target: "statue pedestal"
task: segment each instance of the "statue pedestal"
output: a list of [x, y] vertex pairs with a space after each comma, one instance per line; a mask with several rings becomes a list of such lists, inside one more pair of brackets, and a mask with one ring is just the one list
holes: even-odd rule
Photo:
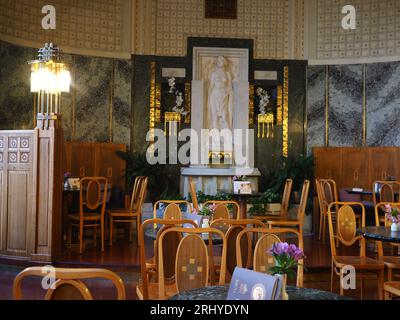
[[183, 196], [187, 197], [189, 194], [189, 177], [192, 178], [196, 185], [196, 190], [201, 191], [209, 195], [214, 195], [219, 191], [224, 191], [233, 192], [233, 176], [238, 175], [246, 175], [246, 180], [251, 181], [252, 192], [258, 192], [258, 179], [261, 174], [259, 170], [255, 168], [222, 168], [200, 167], [190, 167], [186, 168], [182, 168], [181, 172], [180, 191]]

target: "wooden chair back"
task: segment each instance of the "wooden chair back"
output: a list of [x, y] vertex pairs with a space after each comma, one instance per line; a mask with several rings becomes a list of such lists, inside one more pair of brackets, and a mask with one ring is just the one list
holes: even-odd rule
[[141, 185], [144, 180], [147, 177], [141, 176], [137, 176], [135, 179], [132, 192], [131, 197], [129, 208], [129, 210], [136, 210], [138, 205], [138, 201], [140, 196], [141, 189]]
[[80, 180], [80, 216], [82, 219], [88, 210], [95, 211], [101, 214], [102, 217], [104, 217], [107, 202], [108, 186], [108, 182], [107, 178], [101, 177], [85, 177]]
[[191, 197], [193, 205], [193, 207], [197, 212], [199, 209], [199, 208], [197, 196], [195, 185], [195, 184], [194, 180], [190, 177], [189, 178], [189, 185]]
[[[225, 200], [211, 200], [206, 202], [202, 205], [215, 205], [216, 209], [215, 213], [212, 218], [214, 220], [222, 218], [223, 219], [229, 219], [235, 215], [236, 213], [237, 217], [239, 212], [240, 212], [240, 208], [239, 204], [235, 201]], [[229, 206], [233, 207], [233, 210], [232, 215], [229, 211]]]
[[[185, 200], [159, 200], [154, 204], [153, 209], [153, 218], [157, 218], [157, 209], [160, 205], [161, 204], [166, 204], [167, 206], [164, 211], [163, 215], [163, 219], [171, 219], [168, 217], [171, 217], [182, 218], [181, 205], [185, 205], [187, 208], [188, 212], [192, 212], [193, 211], [191, 206], [189, 202]], [[170, 204], [174, 204], [173, 206], [169, 207]], [[169, 208], [167, 213], [167, 210], [168, 206]]]
[[[275, 261], [272, 255], [267, 252], [272, 247], [273, 243], [280, 242], [279, 234], [294, 234], [297, 238], [298, 247], [304, 251], [303, 239], [299, 231], [293, 228], [245, 228], [239, 233], [236, 241], [237, 251], [237, 263], [238, 267], [243, 267], [243, 258], [240, 252], [239, 244], [244, 236], [250, 237], [251, 234], [261, 235], [256, 244], [253, 254], [253, 269], [258, 272], [269, 273], [270, 268], [275, 265]], [[297, 269], [297, 273], [296, 286], [303, 287], [304, 262], [302, 258], [299, 262]]]
[[290, 200], [291, 193], [293, 182], [293, 180], [291, 179], [286, 179], [284, 190], [281, 203], [281, 216], [286, 216], [288, 212]]
[[[328, 207], [328, 214], [329, 234], [330, 238], [331, 252], [333, 257], [337, 256], [335, 240], [339, 240], [339, 244], [340, 243], [347, 247], [351, 246], [355, 243], [361, 241], [360, 256], [365, 256], [365, 242], [363, 237], [357, 234], [357, 229], [356, 216], [353, 207], [358, 205], [361, 209], [361, 227], [365, 227], [365, 208], [362, 203], [354, 202], [332, 202]], [[332, 217], [332, 212], [336, 211], [336, 232], [334, 231]], [[338, 211], [332, 209], [337, 207], [339, 207]]]
[[[193, 220], [184, 219], [178, 220], [154, 219], [148, 219], [141, 224], [139, 232], [139, 236], [141, 269], [141, 278], [143, 290], [143, 300], [149, 300], [149, 287], [146, 266], [146, 261], [145, 232], [146, 228], [152, 227], [155, 225], [160, 225], [162, 226], [158, 232], [156, 237], [154, 254], [156, 266], [158, 268], [159, 249], [158, 245], [161, 235], [165, 230], [174, 226], [180, 226], [184, 224], [191, 224], [195, 229], [197, 226]], [[163, 270], [164, 279], [172, 280], [175, 275], [175, 259], [178, 246], [181, 239], [181, 233], [170, 233], [163, 238], [164, 243], [162, 256], [166, 256], [170, 259], [166, 259]]]
[[327, 212], [327, 205], [324, 199], [323, 191], [321, 190], [322, 188], [322, 183], [320, 180], [322, 179], [317, 179], [316, 178], [315, 183], [317, 194], [318, 202], [320, 213]]
[[[225, 233], [226, 241], [227, 245], [226, 270], [227, 279], [230, 279], [233, 274], [234, 270], [237, 265], [237, 245], [236, 240], [239, 233], [250, 225], [253, 227], [266, 228], [266, 225], [259, 220], [253, 219], [219, 219], [211, 222], [210, 227], [220, 230]], [[246, 261], [246, 267], [249, 268], [251, 267], [251, 259], [252, 237], [246, 237], [241, 240], [239, 244], [240, 251], [244, 261]], [[211, 251], [213, 250], [213, 246], [212, 241], [209, 241], [209, 246]], [[213, 262], [211, 262], [211, 266], [213, 267]]]
[[305, 180], [303, 184], [300, 202], [297, 215], [297, 219], [299, 220], [301, 224], [305, 221], [304, 220], [306, 209], [308, 197], [309, 192], [310, 182], [309, 180]]
[[114, 285], [117, 290], [117, 300], [126, 300], [125, 287], [121, 278], [115, 273], [105, 269], [97, 269], [93, 268], [87, 269], [69, 269], [65, 268], [43, 269], [47, 267], [30, 267], [19, 273], [14, 280], [13, 287], [14, 300], [22, 300], [22, 282], [24, 278], [31, 276], [43, 277], [54, 270], [54, 276], [56, 280], [54, 284], [53, 288], [48, 289], [45, 295], [45, 300], [94, 300], [89, 289], [82, 280], [87, 279], [100, 278], [110, 280]]
[[[392, 203], [396, 202], [396, 196], [399, 194], [400, 190], [400, 182], [398, 181], [374, 181], [372, 186], [372, 190], [374, 207], [376, 207], [378, 203]], [[378, 189], [378, 194], [374, 191]]]
[[148, 177], [143, 177], [140, 181], [140, 182], [138, 186], [138, 194], [136, 210], [137, 212], [142, 213], [143, 206], [147, 195]]
[[[203, 240], [199, 235], [205, 233], [212, 234], [217, 234], [222, 240], [223, 244], [220, 275], [219, 285], [225, 285], [226, 259], [226, 242], [225, 235], [219, 230], [212, 228], [191, 228], [173, 227], [165, 230], [161, 235], [158, 244], [158, 251], [163, 253], [163, 238], [171, 232], [177, 232], [186, 234], [181, 241], [177, 252], [176, 261], [176, 274], [175, 279], [178, 292], [200, 288], [208, 285], [209, 269], [209, 260], [212, 259], [212, 252], [207, 252], [207, 248]], [[165, 299], [165, 283], [163, 267], [164, 261], [164, 255], [159, 255], [158, 264], [159, 294], [161, 300]]]

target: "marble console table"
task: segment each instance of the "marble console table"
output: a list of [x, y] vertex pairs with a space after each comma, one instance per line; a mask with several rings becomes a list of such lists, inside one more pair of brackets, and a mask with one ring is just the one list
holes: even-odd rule
[[251, 183], [253, 193], [258, 193], [258, 179], [261, 175], [260, 171], [255, 168], [248, 169], [228, 168], [197, 167], [189, 167], [187, 168], [182, 168], [181, 172], [180, 191], [183, 196], [187, 197], [189, 193], [189, 176], [195, 181], [197, 191], [201, 191], [209, 195], [215, 195], [218, 191], [233, 192], [233, 185], [232, 178], [236, 175], [245, 175]]

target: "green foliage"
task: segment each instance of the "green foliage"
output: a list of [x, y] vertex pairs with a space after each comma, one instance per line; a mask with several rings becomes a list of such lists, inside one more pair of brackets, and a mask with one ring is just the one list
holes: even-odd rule
[[[200, 203], [204, 203], [208, 201], [227, 201], [231, 200], [230, 196], [228, 194], [221, 192], [219, 192], [215, 195], [207, 195], [205, 194], [201, 191], [197, 191], [196, 193], [198, 202]], [[188, 201], [192, 202], [191, 194], [189, 194]]]
[[179, 192], [178, 188], [177, 175], [176, 171], [180, 168], [177, 166], [157, 164], [153, 165], [149, 164], [146, 158], [146, 153], [140, 153], [136, 152], [132, 153], [128, 152], [116, 151], [117, 155], [122, 159], [126, 161], [126, 169], [125, 173], [126, 179], [126, 186], [127, 190], [132, 190], [134, 181], [137, 176], [144, 176], [148, 177], [148, 184], [149, 194], [152, 201], [156, 199], [164, 199], [166, 200], [171, 199], [178, 200], [183, 198], [180, 196], [176, 196]]
[[282, 157], [279, 161], [277, 170], [272, 172], [268, 180], [269, 182], [267, 186], [273, 192], [282, 193], [286, 179], [290, 177], [293, 181], [292, 191], [300, 191], [302, 187], [304, 180], [308, 180], [312, 181], [314, 176], [314, 161], [312, 156], [298, 155], [300, 156], [286, 158]]

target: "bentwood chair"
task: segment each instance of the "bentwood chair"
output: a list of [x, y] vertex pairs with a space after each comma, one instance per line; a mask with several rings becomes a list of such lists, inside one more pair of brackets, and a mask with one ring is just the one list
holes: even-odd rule
[[[160, 240], [160, 236], [167, 228], [189, 224], [196, 228], [197, 226], [194, 221], [185, 219], [180, 220], [176, 219], [172, 220], [164, 219], [148, 219], [142, 223], [139, 233], [141, 270], [141, 283], [136, 288], [136, 292], [140, 300], [158, 300], [159, 298], [157, 282], [150, 282], [153, 275], [156, 279], [158, 275], [157, 269], [158, 267], [158, 244]], [[167, 284], [166, 289], [168, 293], [168, 296], [175, 294], [177, 291], [173, 281], [175, 276], [175, 260], [176, 254], [182, 235], [181, 233], [171, 233], [164, 237], [163, 254], [169, 258], [165, 260], [164, 267], [164, 279], [166, 279]], [[154, 248], [154, 253], [153, 257], [149, 258], [146, 257], [145, 232], [147, 228], [152, 228], [154, 224], [162, 226], [157, 233]]]
[[[121, 218], [126, 218], [126, 220], [132, 220], [136, 218], [136, 227], [137, 233], [141, 222], [139, 215], [142, 211], [137, 209], [140, 207], [141, 195], [142, 191], [143, 192], [142, 188], [143, 184], [146, 179], [147, 178], [143, 176], [139, 176], [135, 178], [135, 179], [129, 205], [129, 207], [109, 210], [108, 213], [110, 225], [110, 246], [112, 246], [114, 233], [114, 222], [120, 222]], [[132, 228], [130, 228], [129, 236], [129, 240], [132, 241]]]
[[294, 228], [298, 230], [300, 234], [301, 240], [303, 243], [303, 227], [306, 208], [309, 191], [310, 184], [310, 180], [305, 180], [303, 184], [300, 202], [297, 213], [296, 217], [292, 219], [286, 217], [282, 217], [268, 218], [267, 223], [270, 228], [274, 227], [289, 228]]
[[[356, 216], [353, 207], [358, 206], [361, 208], [361, 227], [365, 227], [365, 208], [362, 203], [352, 202], [332, 202], [328, 208], [328, 216], [330, 243], [332, 259], [331, 280], [331, 291], [333, 291], [333, 284], [334, 272], [340, 277], [340, 295], [343, 295], [343, 278], [344, 274], [343, 269], [353, 266], [356, 271], [356, 275], [361, 279], [361, 298], [363, 298], [364, 280], [368, 273], [373, 273], [377, 274], [378, 290], [378, 297], [382, 300], [383, 292], [384, 270], [384, 266], [383, 262], [366, 256], [365, 240], [361, 235], [357, 235], [357, 231]], [[346, 247], [350, 247], [359, 242], [360, 252], [358, 256], [343, 256], [338, 254], [335, 244], [335, 240], [338, 240], [338, 243]], [[336, 233], [334, 230], [332, 220], [332, 212], [336, 206], [339, 206], [336, 216]]]
[[[291, 179], [286, 179], [285, 183], [284, 190], [281, 202], [281, 206], [279, 216], [282, 218], [286, 217], [288, 213], [290, 201], [291, 192], [292, 190], [293, 180]], [[269, 219], [268, 218], [272, 217], [270, 216], [275, 217], [271, 215], [266, 214], [268, 215], [255, 215], [251, 217], [254, 219], [265, 221]]]
[[107, 199], [108, 183], [108, 179], [101, 177], [86, 177], [80, 180], [80, 190], [79, 213], [68, 215], [68, 238], [69, 246], [71, 245], [72, 231], [72, 227], [77, 227], [79, 230], [79, 253], [82, 254], [83, 246], [84, 228], [94, 228], [94, 244], [96, 247], [97, 241], [97, 228], [101, 227], [101, 251], [104, 252], [104, 234], [105, 230], [104, 225], [104, 218]]
[[386, 300], [391, 300], [391, 296], [394, 295], [398, 297], [400, 296], [400, 282], [398, 281], [389, 281], [384, 283], [385, 299]]
[[[383, 261], [388, 272], [387, 280], [390, 282], [393, 278], [395, 276], [393, 271], [400, 270], [400, 256], [396, 255], [390, 256], [386, 256], [384, 255], [382, 242], [378, 242], [378, 255]], [[390, 227], [392, 222], [386, 219], [384, 215], [381, 216], [380, 213], [385, 211], [385, 205], [389, 205], [393, 208], [400, 208], [400, 203], [381, 203], [376, 204], [375, 211], [375, 218], [376, 226], [382, 226], [382, 220], [384, 221], [383, 226]], [[398, 248], [399, 244], [392, 243], [394, 248]]]
[[110, 245], [111, 247], [114, 240], [114, 227], [115, 223], [127, 223], [132, 224], [136, 221], [137, 234], [141, 223], [142, 211], [145, 199], [147, 194], [148, 177], [138, 177], [137, 182], [135, 181], [136, 186], [134, 186], [134, 190], [132, 195], [131, 202], [129, 210], [114, 210], [109, 212], [110, 226]]
[[193, 209], [197, 211], [199, 210], [199, 208], [197, 196], [195, 185], [195, 183], [191, 177], [189, 177], [189, 185], [191, 197], [193, 205]]
[[[275, 266], [275, 261], [273, 257], [269, 252], [269, 250], [273, 244], [281, 241], [277, 234], [294, 234], [297, 238], [297, 244], [300, 249], [304, 251], [304, 245], [299, 231], [291, 228], [276, 228], [272, 229], [268, 228], [245, 228], [238, 234], [236, 239], [237, 255], [237, 263], [238, 267], [243, 267], [243, 256], [241, 253], [239, 245], [243, 240], [244, 236], [250, 237], [250, 234], [257, 235], [261, 235], [256, 243], [253, 253], [253, 270], [258, 272], [269, 273], [271, 267]], [[304, 261], [301, 259], [297, 268], [296, 287], [303, 287]]]
[[163, 219], [182, 219], [182, 213], [181, 206], [186, 206], [188, 212], [192, 212], [192, 210], [191, 206], [189, 202], [185, 200], [159, 200], [154, 204], [153, 209], [153, 218], [156, 219], [157, 217], [157, 211], [160, 206], [160, 204], [167, 204], [167, 205], [163, 213]]
[[398, 195], [400, 191], [400, 182], [398, 181], [374, 181], [372, 186], [373, 202], [375, 209], [378, 203], [395, 203]]
[[[234, 201], [222, 200], [212, 200], [204, 203], [203, 206], [214, 205], [215, 205], [215, 211], [212, 217], [212, 220], [220, 219], [221, 218], [225, 219], [229, 219], [233, 216], [239, 212], [240, 208], [238, 203]], [[229, 208], [229, 207], [233, 207], [233, 211], [231, 214]]]
[[[323, 244], [325, 244], [326, 236], [326, 225], [328, 224], [327, 217], [327, 213], [328, 207], [330, 203], [339, 201], [337, 189], [335, 180], [329, 179], [316, 179], [316, 187], [317, 193], [320, 212], [319, 231], [319, 241], [322, 237]], [[336, 216], [335, 212], [332, 212], [332, 218], [335, 222]]]
[[[225, 285], [226, 259], [226, 242], [225, 235], [219, 230], [212, 228], [187, 228], [173, 227], [165, 230], [161, 235], [158, 244], [158, 252], [163, 253], [163, 239], [170, 233], [177, 232], [185, 234], [179, 244], [176, 255], [175, 266], [175, 285], [178, 292], [192, 290], [205, 287], [209, 285], [209, 269], [210, 259], [212, 259], [213, 253], [208, 251], [204, 239], [200, 236], [205, 233], [214, 234], [222, 239], [223, 246], [219, 281], [219, 285]], [[166, 292], [166, 287], [164, 275], [164, 261], [171, 258], [163, 254], [159, 254], [158, 262], [159, 296], [162, 300], [168, 297], [168, 292]]]
[[[261, 228], [265, 228], [267, 226], [260, 221], [252, 219], [224, 219], [220, 218], [212, 221], [210, 227], [220, 230], [225, 234], [227, 250], [226, 253], [226, 280], [229, 282], [237, 265], [237, 248], [236, 239], [239, 233], [244, 229], [249, 226]], [[250, 268], [251, 260], [251, 256], [252, 240], [249, 236], [247, 239], [243, 238], [239, 245], [242, 257], [246, 257], [246, 266]], [[215, 255], [210, 262], [211, 280], [211, 284], [214, 284], [215, 275], [218, 274], [221, 266], [221, 256]], [[210, 251], [214, 252], [214, 247], [213, 242], [209, 240], [209, 247]]]
[[47, 300], [93, 300], [93, 297], [86, 284], [81, 280], [99, 278], [110, 280], [117, 290], [117, 300], [126, 300], [125, 288], [124, 284], [120, 277], [115, 273], [105, 269], [97, 269], [93, 268], [87, 269], [73, 269], [44, 267], [30, 267], [19, 273], [14, 280], [13, 287], [14, 300], [22, 300], [22, 281], [27, 277], [32, 276], [43, 277], [44, 275], [43, 270], [50, 276], [54, 272], [55, 283], [47, 290], [44, 299]]

